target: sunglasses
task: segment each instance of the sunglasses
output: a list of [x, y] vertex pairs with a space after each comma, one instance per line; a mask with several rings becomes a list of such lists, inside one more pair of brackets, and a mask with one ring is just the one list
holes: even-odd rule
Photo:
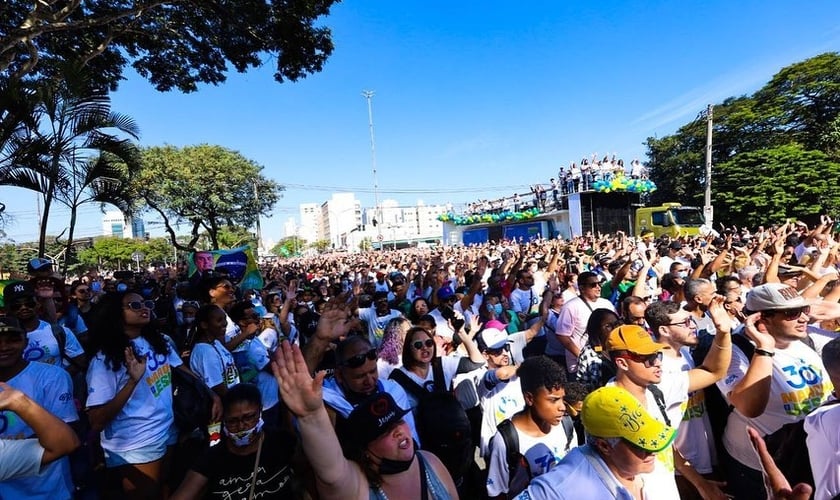
[[598, 281], [594, 282], [588, 282], [583, 284], [583, 286], [587, 288], [591, 288], [602, 287], [602, 282]]
[[667, 326], [682, 326], [687, 328], [691, 327], [694, 322], [692, 318], [691, 317], [687, 317], [682, 321], [667, 324]]
[[803, 313], [807, 315], [810, 313], [810, 306], [803, 306], [803, 307], [792, 309], [776, 310], [770, 311], [766, 311], [765, 314], [769, 313], [772, 314], [781, 314], [785, 320], [798, 320]]
[[643, 363], [646, 368], [653, 367], [657, 362], [662, 360], [663, 355], [661, 351], [655, 353], [647, 355], [643, 355], [635, 353], [628, 352], [620, 357], [622, 357], [639, 363]]
[[233, 417], [225, 418], [224, 421], [225, 426], [229, 428], [237, 426], [248, 426], [256, 424], [260, 417], [261, 412], [254, 412], [249, 414], [246, 414], [240, 417]]
[[9, 310], [16, 311], [24, 307], [31, 309], [36, 308], [36, 302], [33, 300], [28, 300], [24, 301], [20, 301], [9, 304]]
[[364, 353], [362, 353], [348, 358], [343, 361], [341, 365], [351, 368], [357, 368], [361, 366], [368, 360], [375, 360], [377, 357], [377, 353], [376, 349], [372, 349]]
[[154, 302], [149, 300], [150, 301], [132, 301], [125, 304], [125, 308], [137, 311], [145, 309], [149, 309], [150, 310], [154, 308]]
[[506, 352], [507, 348], [505, 347], [501, 347], [503, 348], [493, 349], [487, 349], [486, 352], [489, 355], [493, 356], [497, 356], [502, 354]]
[[424, 341], [416, 341], [412, 343], [412, 347], [416, 350], [420, 350], [424, 347], [429, 348], [433, 347], [435, 344], [434, 340], [430, 339], [428, 339]]

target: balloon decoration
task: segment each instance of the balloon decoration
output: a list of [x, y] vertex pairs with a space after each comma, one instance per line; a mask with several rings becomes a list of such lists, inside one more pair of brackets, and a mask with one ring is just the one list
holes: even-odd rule
[[437, 217], [439, 221], [452, 223], [456, 225], [469, 225], [485, 223], [494, 223], [510, 221], [522, 221], [531, 219], [539, 215], [540, 211], [535, 208], [533, 208], [519, 212], [504, 211], [499, 213], [487, 213], [471, 215], [458, 215], [452, 212], [442, 214]]
[[615, 192], [650, 193], [657, 189], [655, 183], [646, 179], [632, 179], [624, 176], [620, 176], [610, 180], [595, 180], [592, 185], [593, 190], [606, 193]]

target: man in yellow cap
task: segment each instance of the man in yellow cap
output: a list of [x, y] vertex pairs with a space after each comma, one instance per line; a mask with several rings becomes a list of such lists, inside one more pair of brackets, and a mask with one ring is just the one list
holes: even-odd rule
[[619, 387], [612, 386], [600, 388], [588, 395], [583, 402], [581, 417], [587, 436], [587, 444], [570, 451], [557, 466], [549, 472], [538, 477], [517, 498], [521, 500], [584, 498], [634, 500], [670, 500], [677, 498], [659, 490], [655, 486], [642, 480], [641, 474], [651, 472], [655, 465], [655, 454], [669, 447], [676, 434], [675, 429], [664, 424], [651, 416], [640, 402], [625, 390]]
[[[689, 391], [699, 390], [714, 383], [725, 375], [731, 355], [731, 341], [727, 329], [715, 338], [715, 347], [701, 366], [691, 370], [671, 372], [666, 382], [662, 377], [663, 350], [672, 348], [667, 344], [655, 342], [647, 331], [637, 325], [626, 325], [615, 329], [608, 336], [605, 347], [616, 367], [615, 385], [628, 391], [658, 419], [669, 425], [678, 425], [688, 400]], [[657, 485], [657, 490], [670, 491], [671, 498], [680, 498], [674, 474], [676, 468], [699, 492], [703, 498], [726, 498], [715, 483], [704, 478], [682, 456], [675, 448], [658, 453], [656, 466], [653, 472], [645, 477], [645, 481]], [[685, 323], [691, 322], [690, 317], [680, 318]]]

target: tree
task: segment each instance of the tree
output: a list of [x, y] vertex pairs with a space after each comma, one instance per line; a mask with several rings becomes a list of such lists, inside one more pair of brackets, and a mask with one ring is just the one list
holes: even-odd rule
[[9, 163], [4, 167], [0, 164], [0, 184], [19, 187], [37, 192], [43, 197], [43, 210], [40, 223], [39, 255], [44, 256], [47, 226], [53, 201], [58, 201], [70, 208], [70, 223], [66, 246], [69, 252], [72, 245], [78, 207], [89, 202], [110, 203], [125, 211], [131, 210], [131, 203], [127, 189], [131, 170], [136, 165], [137, 149], [125, 135], [135, 139], [139, 136], [139, 129], [130, 117], [111, 112], [108, 93], [91, 85], [85, 73], [67, 67], [66, 78], [54, 84], [44, 84], [37, 88], [37, 105], [27, 127], [28, 134], [24, 137], [16, 136], [6, 145]]
[[50, 79], [61, 79], [60, 62], [69, 61], [89, 68], [103, 86], [115, 89], [128, 63], [162, 92], [175, 88], [185, 92], [196, 91], [198, 83], [224, 83], [230, 64], [240, 73], [261, 66], [270, 58], [276, 64], [274, 78], [279, 82], [294, 81], [321, 70], [333, 50], [330, 29], [315, 24], [337, 0], [301, 0], [292, 2], [279, 0], [79, 0], [63, 2], [46, 1], [4, 0], [0, 6], [0, 73], [11, 81]]
[[777, 128], [789, 132], [789, 138], [801, 143], [809, 149], [818, 147], [820, 138], [840, 113], [840, 53], [825, 53], [785, 67], [755, 94], [761, 112], [769, 117]]
[[140, 247], [141, 243], [136, 240], [116, 237], [105, 237], [95, 240], [92, 247], [80, 250], [78, 254], [79, 261], [84, 264], [117, 269], [121, 269], [126, 266], [130, 267], [132, 260], [132, 255], [135, 251], [142, 250]]
[[282, 239], [271, 249], [271, 253], [279, 257], [284, 257], [298, 256], [303, 249], [307, 247], [305, 240], [297, 236], [290, 236]]
[[[262, 167], [237, 152], [219, 146], [205, 145], [181, 147], [168, 146], [147, 148], [143, 151], [141, 168], [132, 181], [133, 191], [144, 206], [160, 215], [173, 245], [184, 251], [191, 251], [200, 237], [202, 228], [208, 237], [212, 249], [220, 249], [219, 232], [223, 226], [252, 227], [258, 215], [266, 215], [278, 200], [283, 187], [260, 174]], [[187, 223], [190, 228], [190, 241], [185, 245], [177, 240], [176, 226]], [[259, 197], [254, 197], [255, 186]]]
[[753, 227], [765, 223], [769, 220], [781, 220], [787, 217], [801, 218], [823, 213], [836, 213], [840, 206], [840, 188], [835, 181], [840, 175], [840, 164], [832, 161], [821, 151], [808, 151], [796, 143], [776, 148], [743, 153], [736, 156], [730, 161], [718, 166], [715, 199], [716, 210], [726, 222]]
[[[218, 248], [234, 248], [245, 245], [249, 245], [256, 250], [258, 246], [257, 243], [256, 235], [245, 227], [225, 225], [219, 228], [217, 235]], [[212, 244], [208, 234], [203, 234], [199, 246], [206, 248]]]
[[320, 239], [322, 240], [317, 240], [309, 246], [314, 249], [320, 253], [324, 253], [327, 249], [331, 247], [331, 241], [324, 239]]
[[372, 250], [373, 249], [373, 245], [372, 240], [370, 237], [365, 237], [359, 242], [358, 249], [364, 252]]

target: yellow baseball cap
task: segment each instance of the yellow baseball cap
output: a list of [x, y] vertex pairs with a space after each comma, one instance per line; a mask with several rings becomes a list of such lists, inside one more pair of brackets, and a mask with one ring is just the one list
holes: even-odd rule
[[669, 347], [665, 344], [655, 342], [647, 331], [643, 328], [637, 325], [623, 325], [611, 331], [605, 343], [605, 350], [608, 352], [624, 350], [643, 355], [653, 354]]
[[621, 438], [640, 448], [649, 452], [658, 452], [668, 447], [676, 436], [676, 429], [668, 426], [652, 417], [646, 410], [641, 403], [626, 390], [616, 386], [606, 386], [598, 389], [589, 394], [584, 400], [581, 415], [582, 422], [586, 431], [593, 436], [603, 438]]

